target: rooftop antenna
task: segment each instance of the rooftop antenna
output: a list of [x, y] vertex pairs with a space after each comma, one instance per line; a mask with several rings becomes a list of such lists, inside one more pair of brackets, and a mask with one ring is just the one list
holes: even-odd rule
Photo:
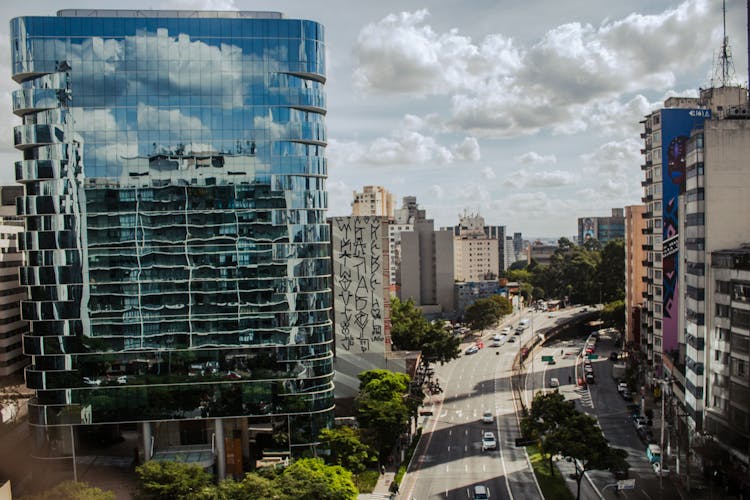
[[[714, 72], [711, 84], [714, 88], [718, 86], [723, 87], [728, 86], [732, 84], [735, 76], [735, 70], [732, 56], [726, 29], [726, 0], [722, 0], [723, 24], [723, 40], [721, 50]], [[750, 5], [750, 0], [748, 0], [748, 4]]]

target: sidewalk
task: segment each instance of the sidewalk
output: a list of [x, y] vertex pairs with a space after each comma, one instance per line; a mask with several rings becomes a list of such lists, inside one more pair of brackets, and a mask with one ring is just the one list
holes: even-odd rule
[[384, 500], [393, 498], [390, 491], [390, 487], [395, 477], [395, 470], [386, 470], [385, 474], [381, 474], [379, 477], [375, 487], [371, 493], [358, 495], [358, 500]]

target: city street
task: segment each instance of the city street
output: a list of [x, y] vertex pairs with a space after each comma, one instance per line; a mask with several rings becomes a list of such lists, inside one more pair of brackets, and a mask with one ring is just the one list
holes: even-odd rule
[[[472, 498], [471, 490], [474, 485], [483, 484], [491, 491], [491, 498], [526, 499], [541, 498], [525, 449], [515, 447], [515, 439], [520, 436], [516, 405], [511, 388], [511, 371], [513, 359], [521, 346], [531, 339], [532, 331], [551, 326], [579, 312], [579, 310], [569, 309], [552, 314], [523, 312], [514, 314], [494, 330], [487, 330], [481, 338], [485, 347], [472, 355], [462, 354], [461, 358], [446, 365], [434, 367], [444, 393], [434, 397], [429, 408], [433, 414], [423, 420], [424, 435], [412, 461], [411, 467], [401, 486], [401, 498], [422, 500], [430, 498], [453, 499]], [[503, 325], [516, 326], [522, 317], [530, 319], [532, 324], [520, 336], [510, 333], [502, 347], [489, 347], [492, 335], [499, 333]], [[482, 434], [488, 431], [493, 432], [498, 441], [498, 450], [482, 451]], [[492, 412], [495, 421], [491, 424], [481, 422], [484, 411]], [[464, 352], [472, 343], [462, 344]]]

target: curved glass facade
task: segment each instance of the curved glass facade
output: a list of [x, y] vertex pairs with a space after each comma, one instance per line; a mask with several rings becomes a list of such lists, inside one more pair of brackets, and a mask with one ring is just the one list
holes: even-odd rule
[[225, 417], [287, 417], [292, 446], [309, 446], [332, 418], [333, 401], [329, 231], [326, 221], [325, 49], [322, 26], [314, 22], [259, 15], [246, 17], [129, 15], [81, 17], [64, 10], [56, 17], [18, 17], [11, 22], [13, 79], [21, 86], [12, 96], [13, 110], [24, 122], [14, 129], [14, 142], [24, 157], [15, 164], [16, 178], [26, 189], [17, 206], [27, 225], [18, 242], [28, 258], [19, 280], [30, 291], [21, 313], [32, 325], [23, 346], [33, 360], [27, 371], [28, 385], [38, 392], [29, 409], [31, 424], [46, 435], [36, 454], [54, 456], [57, 451], [49, 444], [57, 426]]

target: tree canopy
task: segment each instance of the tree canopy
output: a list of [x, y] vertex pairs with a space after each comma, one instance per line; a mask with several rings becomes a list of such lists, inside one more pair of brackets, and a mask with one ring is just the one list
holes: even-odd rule
[[331, 429], [325, 429], [321, 431], [319, 438], [322, 442], [328, 445], [331, 453], [326, 459], [326, 463], [330, 465], [339, 465], [354, 473], [358, 473], [365, 470], [369, 467], [376, 466], [377, 458], [371, 447], [363, 443], [360, 438], [360, 431], [347, 426]]
[[500, 304], [496, 301], [489, 298], [485, 298], [477, 300], [466, 308], [464, 312], [464, 321], [469, 324], [471, 330], [482, 330], [493, 325], [502, 317]]
[[609, 241], [604, 247], [596, 240], [588, 240], [582, 245], [576, 245], [566, 238], [560, 238], [557, 248], [551, 257], [549, 265], [528, 266], [522, 270], [507, 271], [508, 280], [521, 282], [526, 286], [532, 287], [528, 292], [533, 293], [533, 299], [563, 299], [567, 297], [569, 303], [592, 304], [619, 300], [623, 298], [625, 284], [624, 261], [624, 244], [622, 240]]
[[443, 363], [457, 358], [460, 354], [460, 340], [454, 337], [451, 332], [446, 331], [441, 322], [431, 322], [427, 321], [420, 310], [416, 307], [411, 299], [404, 302], [394, 297], [391, 301], [391, 339], [396, 348], [406, 350], [417, 350], [422, 351], [423, 359]]
[[530, 412], [522, 421], [521, 426], [525, 437], [539, 440], [542, 452], [546, 455], [551, 473], [553, 473], [552, 457], [558, 454], [575, 461], [578, 495], [580, 495], [580, 482], [585, 471], [599, 469], [621, 469], [629, 467], [625, 459], [628, 453], [623, 450], [610, 447], [593, 417], [578, 412], [572, 402], [566, 400], [558, 391], [546, 394], [538, 393], [534, 398]]
[[[176, 462], [158, 462], [150, 461], [136, 468], [142, 482], [144, 498], [199, 500], [242, 500], [250, 498], [269, 500], [295, 500], [301, 498], [320, 500], [353, 500], [357, 498], [358, 492], [351, 472], [338, 465], [326, 465], [322, 459], [313, 458], [295, 460], [292, 464], [281, 472], [267, 473], [247, 473], [241, 482], [226, 478], [215, 486], [210, 475], [199, 467]], [[69, 498], [82, 498], [90, 500], [104, 500], [115, 499], [113, 494], [111, 497], [98, 497], [78, 496]], [[70, 497], [42, 497], [46, 499]]]
[[391, 450], [408, 423], [411, 413], [411, 409], [407, 403], [409, 394], [409, 377], [402, 373], [397, 373], [386, 370], [370, 370], [359, 374], [360, 384], [360, 391], [357, 397], [358, 415], [358, 420], [363, 429], [362, 433], [364, 438], [380, 453], [381, 457]]
[[22, 497], [22, 500], [115, 500], [116, 496], [114, 492], [106, 491], [96, 487], [91, 486], [85, 482], [65, 481], [58, 484], [52, 488], [38, 494], [29, 496]]
[[136, 471], [141, 481], [143, 490], [149, 498], [164, 500], [181, 499], [186, 498], [201, 491], [206, 487], [212, 485], [212, 476], [201, 467], [180, 462], [164, 461], [155, 461], [151, 460], [137, 467]]

